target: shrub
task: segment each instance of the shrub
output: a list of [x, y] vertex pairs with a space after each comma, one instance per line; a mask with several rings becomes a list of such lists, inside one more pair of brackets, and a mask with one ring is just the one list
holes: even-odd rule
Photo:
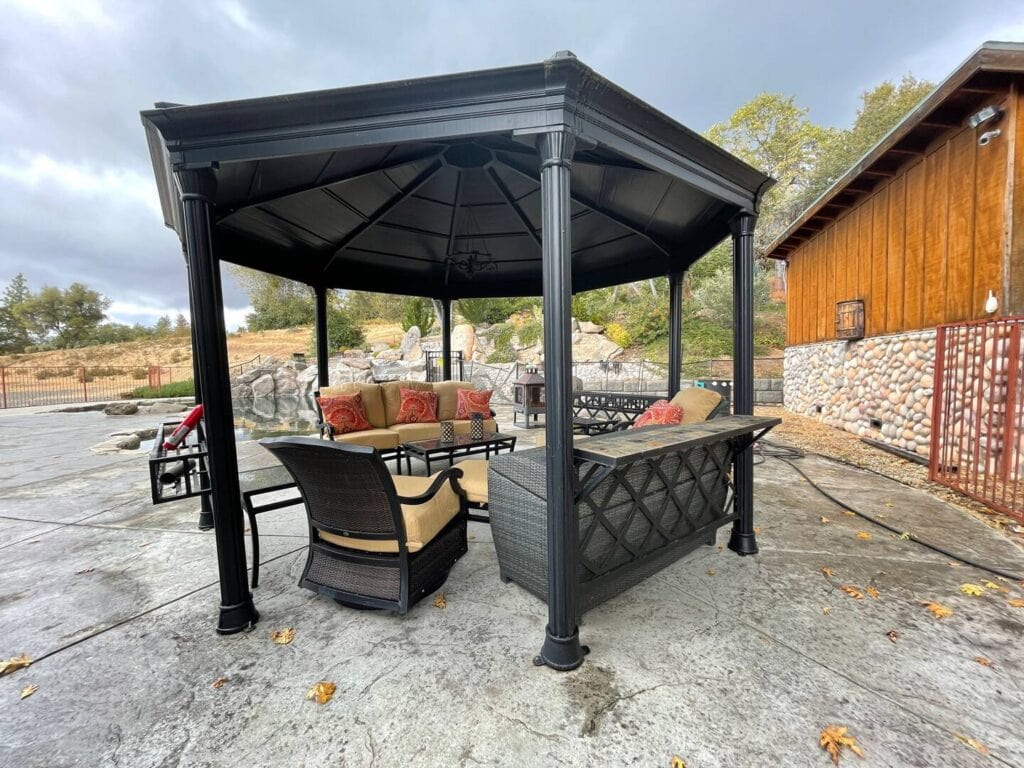
[[401, 323], [403, 330], [407, 331], [414, 326], [418, 327], [423, 334], [427, 333], [434, 323], [435, 317], [430, 301], [422, 298], [409, 298], [404, 301]]
[[538, 307], [540, 303], [537, 299], [529, 298], [504, 299], [500, 298], [481, 298], [479, 299], [460, 299], [457, 303], [457, 309], [466, 321], [474, 325], [499, 323], [504, 321], [514, 313]]
[[144, 367], [136, 367], [131, 370], [130, 374], [132, 379], [138, 380], [147, 379], [148, 377], [148, 369]]
[[624, 349], [629, 348], [632, 344], [633, 340], [631, 335], [627, 329], [620, 323], [610, 323], [605, 328], [605, 335], [613, 342]]
[[[328, 311], [328, 354], [332, 353], [338, 350], [361, 347], [366, 341], [362, 330], [349, 316], [344, 310], [329, 306]], [[310, 335], [307, 351], [310, 357], [315, 359], [316, 353], [316, 335], [314, 330]]]
[[194, 382], [190, 379], [164, 384], [158, 387], [143, 386], [134, 389], [131, 393], [131, 398], [145, 399], [194, 396], [195, 392], [194, 387]]

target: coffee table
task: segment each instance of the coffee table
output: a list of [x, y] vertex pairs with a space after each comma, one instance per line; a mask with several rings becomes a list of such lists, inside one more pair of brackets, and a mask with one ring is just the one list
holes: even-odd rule
[[431, 473], [431, 463], [439, 459], [447, 459], [450, 467], [454, 462], [454, 458], [483, 454], [487, 458], [504, 450], [513, 451], [517, 440], [515, 436], [505, 434], [498, 432], [484, 433], [483, 438], [475, 439], [467, 435], [456, 435], [453, 441], [442, 441], [440, 438], [402, 443], [401, 449], [406, 459], [407, 474], [411, 474], [410, 456], [417, 457], [425, 463], [428, 477]]

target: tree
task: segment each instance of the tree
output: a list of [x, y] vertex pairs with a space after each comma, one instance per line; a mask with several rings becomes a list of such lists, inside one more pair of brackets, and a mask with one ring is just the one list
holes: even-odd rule
[[105, 318], [105, 312], [111, 301], [81, 283], [75, 282], [64, 290], [51, 286], [44, 286], [39, 292], [15, 307], [14, 313], [32, 334], [45, 341], [51, 341], [56, 348], [78, 347], [88, 343], [96, 329]]
[[178, 313], [174, 322], [174, 335], [190, 335], [190, 323], [183, 313]]
[[[366, 342], [361, 326], [354, 322], [346, 310], [339, 306], [339, 302], [331, 300], [333, 292], [328, 294], [327, 329], [328, 345], [328, 354], [334, 353], [339, 350], [361, 347]], [[310, 357], [316, 357], [316, 334], [315, 329], [311, 332], [308, 347]]]
[[246, 316], [246, 323], [249, 331], [269, 330], [310, 325], [314, 322], [315, 310], [313, 292], [308, 286], [274, 275], [235, 266], [231, 270], [248, 294], [254, 310]]
[[33, 342], [28, 329], [16, 313], [16, 308], [28, 300], [31, 296], [27, 281], [22, 273], [18, 273], [9, 283], [0, 300], [0, 352], [21, 352]]
[[403, 330], [408, 331], [412, 326], [417, 326], [423, 334], [427, 334], [434, 321], [434, 314], [430, 301], [422, 298], [407, 298], [403, 303], [403, 311], [401, 323]]
[[354, 322], [361, 323], [380, 321], [401, 322], [406, 304], [393, 295], [373, 292], [352, 290], [346, 292], [344, 303], [346, 311]]
[[170, 317], [165, 315], [158, 318], [153, 327], [153, 335], [160, 337], [167, 336], [171, 334], [173, 326]]

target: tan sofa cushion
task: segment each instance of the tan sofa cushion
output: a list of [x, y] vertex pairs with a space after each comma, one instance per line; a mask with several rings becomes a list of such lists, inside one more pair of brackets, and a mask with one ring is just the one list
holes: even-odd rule
[[438, 397], [437, 413], [439, 421], [455, 419], [457, 404], [457, 389], [475, 389], [470, 382], [454, 381], [435, 382], [432, 386]]
[[436, 423], [421, 423], [395, 424], [388, 429], [398, 435], [398, 442], [402, 443], [422, 440], [435, 439], [440, 437], [440, 424]]
[[[455, 435], [468, 435], [471, 427], [471, 420], [454, 420]], [[497, 426], [494, 419], [484, 419], [483, 422], [484, 433], [497, 431]]]
[[722, 400], [721, 395], [707, 388], [695, 387], [687, 387], [680, 390], [672, 399], [671, 404], [682, 408], [684, 412], [682, 423], [693, 423], [706, 420], [708, 416]]
[[[420, 550], [436, 536], [459, 512], [461, 500], [447, 481], [430, 500], [422, 504], [401, 504], [402, 515], [406, 530], [407, 548], [411, 553]], [[379, 540], [357, 539], [321, 531], [317, 533], [322, 540], [339, 546], [371, 552], [398, 553], [397, 540]], [[436, 474], [430, 477], [408, 476], [391, 476], [399, 496], [416, 496], [426, 491], [435, 478]]]
[[373, 427], [382, 429], [387, 427], [384, 403], [382, 398], [381, 385], [369, 383], [342, 383], [335, 386], [320, 388], [321, 395], [327, 397], [339, 394], [345, 394], [360, 393], [367, 418]]
[[394, 425], [401, 405], [401, 389], [403, 388], [421, 391], [433, 391], [433, 387], [430, 383], [418, 381], [395, 381], [378, 384], [382, 396], [386, 426]]
[[399, 435], [392, 429], [373, 429], [337, 435], [334, 437], [335, 442], [373, 447], [379, 450], [393, 449], [399, 445]]
[[463, 470], [463, 476], [457, 481], [466, 493], [467, 500], [474, 503], [484, 504], [488, 503], [487, 482], [489, 461], [482, 459], [469, 459], [456, 464], [456, 468]]

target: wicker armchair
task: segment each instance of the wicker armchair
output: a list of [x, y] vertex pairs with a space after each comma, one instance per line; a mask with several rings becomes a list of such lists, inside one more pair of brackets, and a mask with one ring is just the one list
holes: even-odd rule
[[308, 558], [299, 585], [332, 598], [348, 607], [392, 610], [404, 615], [415, 602], [443, 585], [453, 564], [467, 551], [467, 511], [465, 495], [457, 481], [462, 471], [453, 467], [429, 477], [390, 476], [378, 452], [370, 447], [329, 442], [309, 437], [264, 438], [259, 443], [273, 454], [293, 476], [307, 509], [310, 540]]

